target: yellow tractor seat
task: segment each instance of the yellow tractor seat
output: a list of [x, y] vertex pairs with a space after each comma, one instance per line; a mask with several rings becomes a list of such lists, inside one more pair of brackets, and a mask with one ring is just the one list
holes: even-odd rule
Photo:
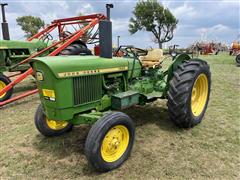
[[163, 59], [163, 50], [161, 49], [155, 49], [148, 51], [148, 52], [146, 56], [139, 56], [139, 58], [141, 62], [143, 67], [152, 67], [159, 64]]

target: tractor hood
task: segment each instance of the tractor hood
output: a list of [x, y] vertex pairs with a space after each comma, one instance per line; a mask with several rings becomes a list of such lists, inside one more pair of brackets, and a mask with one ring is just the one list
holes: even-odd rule
[[127, 71], [129, 67], [129, 63], [128, 59], [120, 58], [114, 58], [112, 59], [104, 58], [96, 56], [55, 56], [51, 57], [46, 57], [36, 58], [32, 59], [30, 64], [32, 65], [35, 71], [45, 71], [45, 68], [49, 69], [54, 74], [56, 78], [65, 78], [95, 74], [101, 74], [114, 72], [118, 72]]
[[30, 49], [35, 49], [39, 48], [41, 49], [46, 47], [46, 44], [43, 42], [39, 40], [35, 39], [34, 38], [31, 42], [29, 41], [23, 41], [7, 40], [0, 40], [0, 49], [21, 49], [25, 48]]

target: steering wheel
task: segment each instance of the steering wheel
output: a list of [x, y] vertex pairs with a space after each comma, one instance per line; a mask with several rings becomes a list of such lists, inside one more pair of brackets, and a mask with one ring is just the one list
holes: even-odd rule
[[47, 42], [51, 40], [53, 40], [53, 36], [50, 34], [48, 33], [44, 36], [43, 41], [44, 43], [47, 39]]
[[72, 33], [68, 31], [63, 31], [61, 35], [64, 39], [65, 38], [71, 35], [72, 35]]
[[139, 48], [135, 48], [134, 46], [120, 46], [114, 54], [114, 56], [121, 57], [127, 57], [132, 58], [146, 55], [147, 53], [147, 51]]

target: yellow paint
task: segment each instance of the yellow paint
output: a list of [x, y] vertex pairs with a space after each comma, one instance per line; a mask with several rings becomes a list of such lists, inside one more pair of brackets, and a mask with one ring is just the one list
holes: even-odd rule
[[60, 121], [50, 120], [47, 118], [46, 117], [46, 122], [49, 128], [55, 130], [60, 130], [64, 128], [68, 125], [68, 122], [64, 121]]
[[58, 75], [60, 78], [67, 77], [71, 77], [83, 75], [95, 74], [102, 73], [107, 73], [116, 72], [128, 70], [128, 67], [118, 67], [116, 68], [110, 68], [104, 69], [88, 70], [78, 71], [72, 72], [68, 72], [58, 73]]
[[197, 117], [198, 116], [202, 113], [206, 104], [208, 95], [208, 79], [206, 75], [204, 74], [200, 74], [196, 80], [194, 84], [192, 89], [191, 100], [191, 108], [193, 115]]
[[[2, 91], [7, 85], [2, 81], [0, 81], [0, 91]], [[2, 98], [7, 94], [5, 93], [1, 95], [0, 98]]]
[[43, 96], [53, 98], [55, 98], [55, 94], [54, 90], [44, 89], [42, 89], [43, 95]]
[[112, 162], [116, 161], [121, 158], [122, 154], [123, 155], [127, 148], [129, 143], [129, 132], [127, 128], [125, 126], [121, 125], [116, 125], [118, 126], [115, 126], [108, 131], [103, 140], [101, 148], [101, 155], [103, 160], [107, 162]]

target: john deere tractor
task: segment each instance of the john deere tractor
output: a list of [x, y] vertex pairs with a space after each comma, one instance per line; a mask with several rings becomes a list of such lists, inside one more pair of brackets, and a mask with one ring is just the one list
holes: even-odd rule
[[120, 110], [137, 105], [144, 105], [152, 102], [158, 99], [167, 99], [167, 104], [170, 118], [178, 127], [189, 128], [193, 127], [201, 122], [206, 111], [209, 99], [211, 84], [211, 75], [209, 67], [207, 63], [200, 59], [192, 59], [188, 54], [180, 54], [173, 57], [173, 62], [165, 72], [161, 67], [163, 59], [163, 52], [160, 48], [148, 52], [146, 56], [140, 56], [133, 50], [131, 55], [127, 57], [112, 57], [112, 33], [110, 20], [102, 20], [99, 26], [100, 50], [100, 56], [61, 56], [36, 58], [32, 59], [31, 63], [37, 78], [37, 82], [41, 103], [36, 111], [35, 118], [35, 123], [36, 127], [41, 134], [45, 136], [58, 136], [71, 131], [74, 125], [87, 124], [93, 124], [88, 134], [85, 145], [85, 154], [91, 165], [100, 171], [108, 171], [119, 167], [129, 156], [133, 146], [135, 134], [135, 129], [134, 124], [131, 118]]
[[[8, 84], [12, 81], [2, 73], [7, 72], [18, 72], [16, 71], [24, 72], [30, 67], [29, 64], [24, 64], [17, 66], [15, 66], [23, 60], [27, 58], [32, 54], [43, 49], [47, 47], [47, 44], [42, 41], [38, 40], [33, 40], [30, 42], [24, 41], [4, 40], [0, 40], [0, 91]], [[12, 94], [12, 90], [4, 94], [4, 95], [0, 96], [0, 102], [1, 102], [9, 98]]]

